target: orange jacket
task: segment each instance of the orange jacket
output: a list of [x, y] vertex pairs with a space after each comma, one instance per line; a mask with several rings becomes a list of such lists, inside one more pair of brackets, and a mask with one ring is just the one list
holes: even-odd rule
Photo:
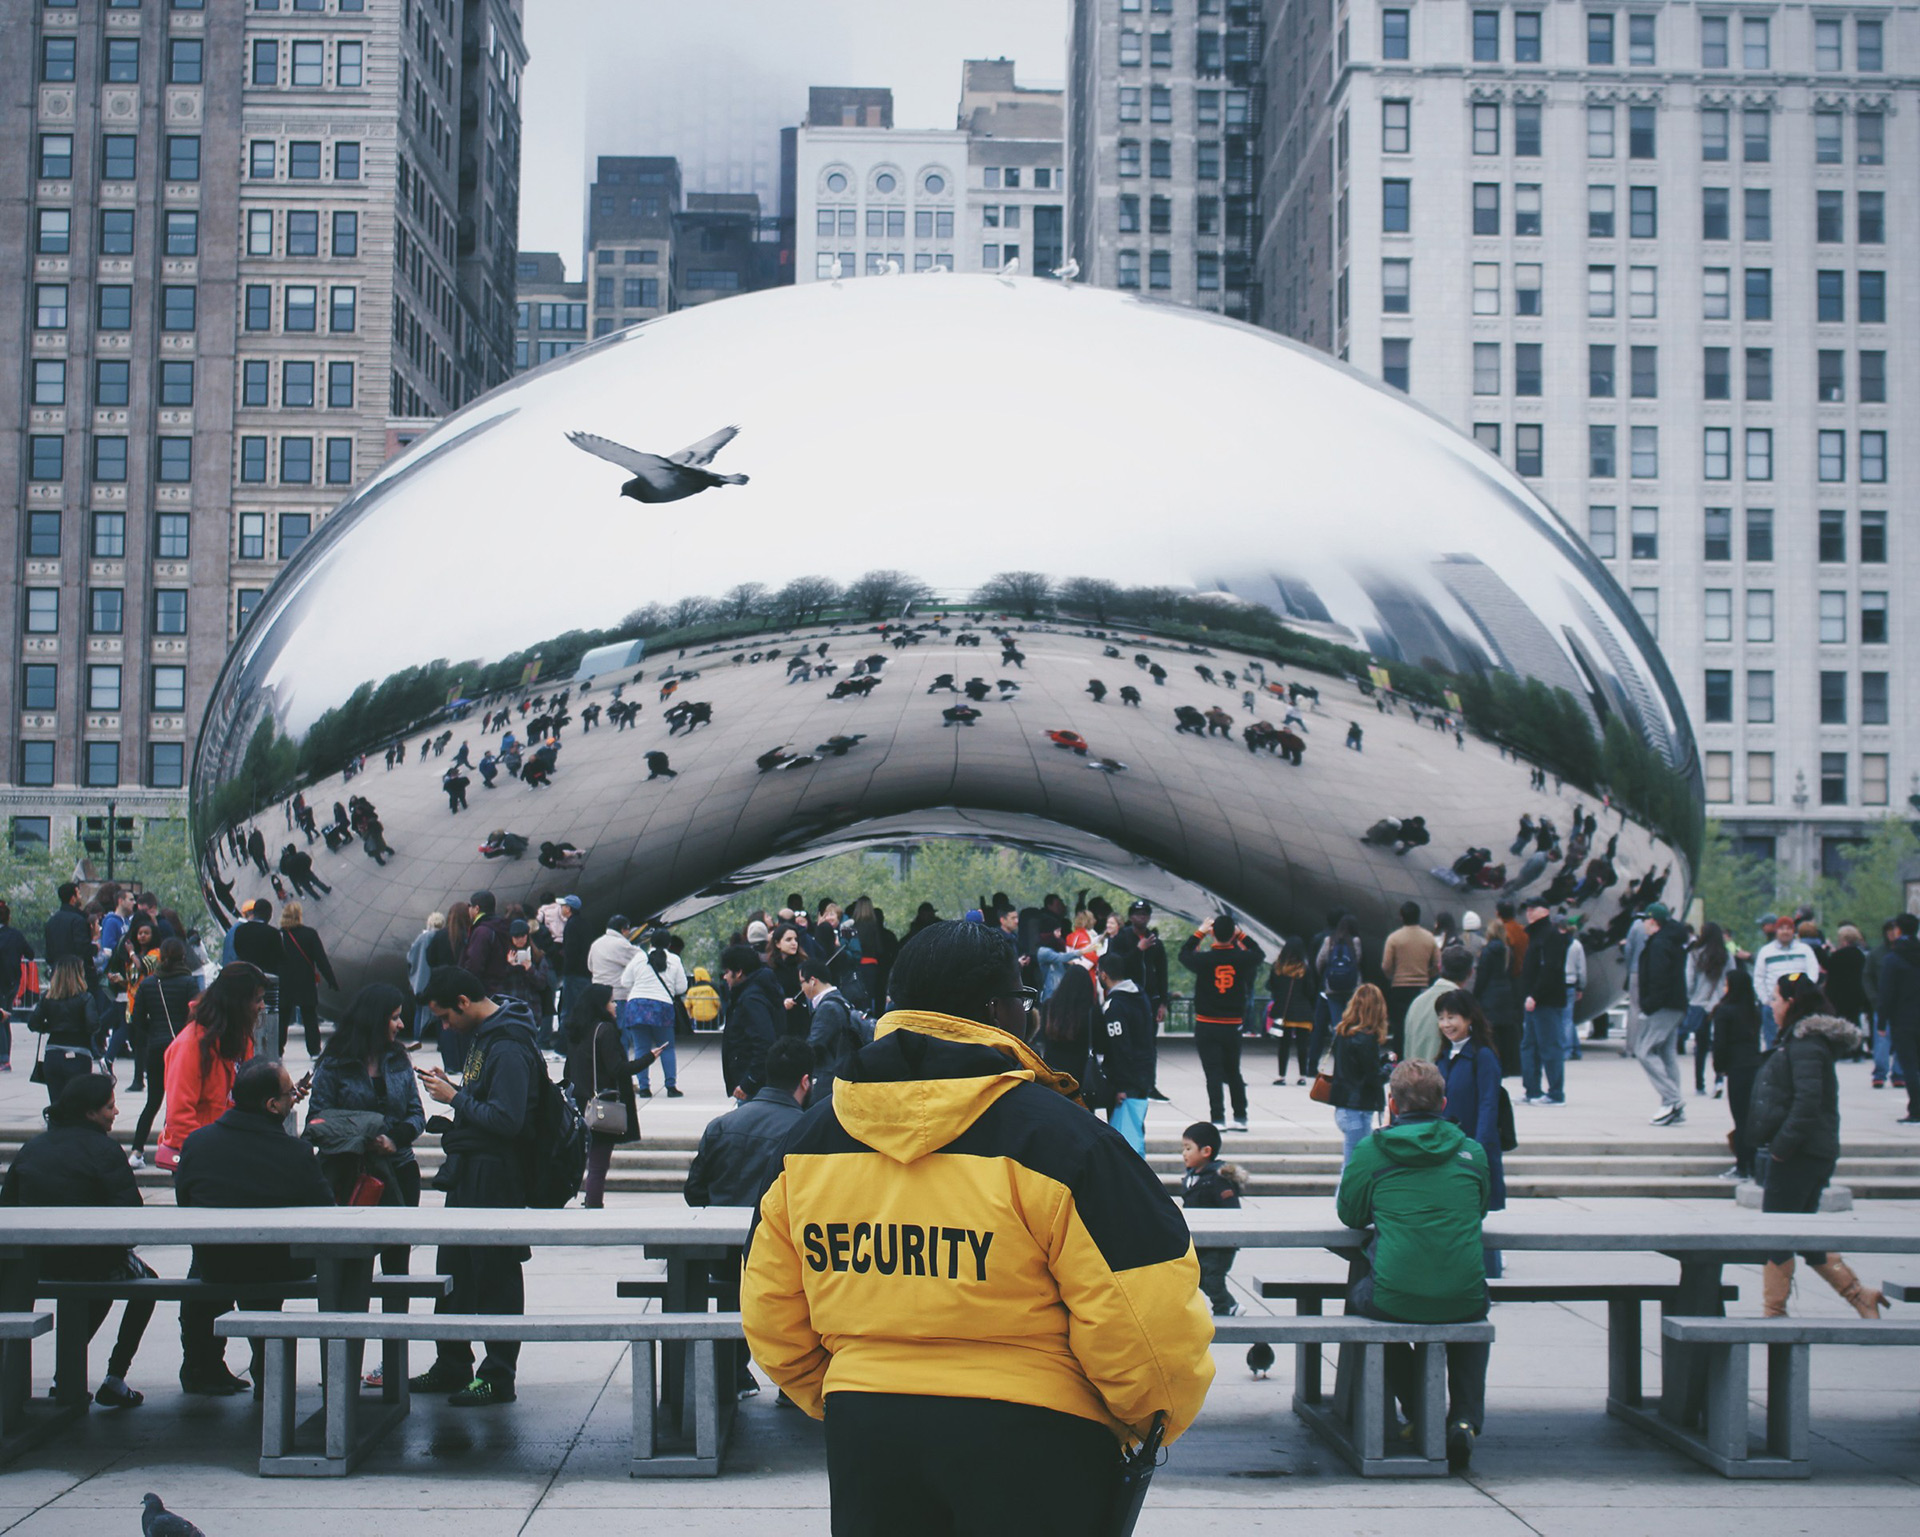
[[219, 1119], [231, 1105], [232, 1088], [239, 1064], [253, 1055], [252, 1038], [248, 1038], [240, 1061], [230, 1061], [215, 1052], [211, 1066], [203, 1070], [202, 1028], [195, 1022], [182, 1029], [165, 1052], [165, 1120], [160, 1142], [178, 1151], [192, 1132]]

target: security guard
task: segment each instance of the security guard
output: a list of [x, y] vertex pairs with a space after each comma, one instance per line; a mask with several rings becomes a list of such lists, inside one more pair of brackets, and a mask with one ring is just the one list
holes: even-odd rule
[[942, 921], [903, 945], [891, 973], [891, 1009], [839, 1078], [833, 1098], [808, 1112], [787, 1142], [781, 1169], [762, 1201], [746, 1255], [741, 1306], [753, 1358], [805, 1412], [825, 1420], [835, 1537], [912, 1532], [1072, 1537], [1105, 1531], [1123, 1445], [1143, 1436], [1162, 1413], [1169, 1442], [1194, 1420], [1212, 1377], [1211, 1324], [1187, 1227], [1150, 1167], [1112, 1130], [1074, 1101], [1074, 1080], [1051, 1072], [1024, 1043], [1028, 1001], [1012, 953], [991, 927]]

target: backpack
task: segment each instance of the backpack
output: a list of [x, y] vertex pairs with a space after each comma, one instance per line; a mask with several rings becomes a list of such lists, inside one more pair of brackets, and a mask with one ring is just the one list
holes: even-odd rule
[[1358, 959], [1352, 946], [1343, 941], [1329, 946], [1328, 957], [1323, 978], [1324, 986], [1330, 998], [1344, 1000], [1352, 995], [1359, 985], [1360, 973]]
[[529, 1153], [528, 1204], [532, 1209], [557, 1209], [567, 1206], [581, 1189], [587, 1162], [587, 1136], [584, 1120], [570, 1097], [547, 1074], [542, 1060], [538, 1077]]

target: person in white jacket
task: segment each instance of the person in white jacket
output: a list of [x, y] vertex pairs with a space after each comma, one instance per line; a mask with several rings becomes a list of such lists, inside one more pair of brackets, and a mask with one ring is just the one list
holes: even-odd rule
[[626, 966], [637, 950], [627, 936], [627, 920], [624, 915], [616, 914], [609, 918], [607, 930], [590, 944], [587, 957], [590, 982], [610, 986], [615, 1005], [623, 1004], [629, 994], [621, 980]]
[[[658, 1047], [667, 1097], [683, 1097], [676, 1084], [677, 1069], [675, 1047], [676, 1002], [687, 993], [688, 980], [680, 959], [665, 948], [665, 932], [657, 931], [647, 936], [643, 947], [635, 947], [620, 976], [616, 996], [625, 996], [619, 1007], [619, 1027], [629, 1061], [643, 1062]], [[638, 1069], [636, 1094], [651, 1098], [650, 1066], [643, 1065]]]

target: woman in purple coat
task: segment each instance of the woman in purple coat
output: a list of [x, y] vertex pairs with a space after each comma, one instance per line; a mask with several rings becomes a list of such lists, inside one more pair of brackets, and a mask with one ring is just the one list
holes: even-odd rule
[[[1474, 994], [1460, 989], [1442, 996], [1436, 1006], [1437, 1022], [1447, 1044], [1436, 1064], [1447, 1084], [1443, 1115], [1480, 1144], [1486, 1155], [1490, 1181], [1488, 1210], [1501, 1210], [1506, 1202], [1501, 1140], [1502, 1098], [1501, 1065], [1488, 1020]], [[1502, 1274], [1500, 1250], [1485, 1250], [1486, 1272], [1490, 1280]]]

